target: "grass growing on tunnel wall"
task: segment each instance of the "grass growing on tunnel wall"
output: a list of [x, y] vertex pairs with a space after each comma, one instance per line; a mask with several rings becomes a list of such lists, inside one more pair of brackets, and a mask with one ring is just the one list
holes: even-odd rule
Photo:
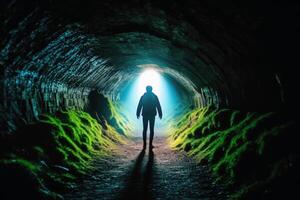
[[114, 127], [114, 130], [121, 134], [125, 136], [130, 136], [132, 132], [133, 126], [132, 128], [132, 123], [127, 119], [125, 115], [123, 115], [121, 111], [122, 111], [121, 105], [117, 102], [112, 100], [106, 96], [96, 90], [90, 92], [89, 97], [89, 103], [86, 108], [86, 111], [94, 118], [100, 123], [105, 130], [110, 129], [111, 132], [111, 127]]
[[[32, 184], [31, 189], [35, 188], [34, 192], [29, 193], [37, 196], [45, 194], [54, 198], [59, 196], [51, 191], [59, 191], [63, 188], [72, 187], [72, 182], [79, 176], [85, 174], [88, 169], [92, 169], [90, 163], [94, 155], [103, 156], [108, 155], [111, 150], [117, 142], [126, 142], [123, 138], [112, 126], [107, 123], [105, 129], [93, 118], [86, 112], [70, 110], [57, 112], [56, 115], [45, 114], [37, 122], [30, 124], [17, 132], [13, 138], [9, 138], [11, 146], [7, 146], [5, 150], [1, 151], [0, 169], [1, 175], [5, 177], [2, 181], [6, 180], [2, 183], [7, 185], [7, 191], [13, 191], [12, 188], [23, 190], [22, 188], [15, 188], [15, 183], [6, 184], [15, 177], [25, 184]], [[22, 177], [24, 173], [26, 178]]]
[[111, 124], [111, 125], [115, 127], [118, 132], [128, 136], [131, 136], [132, 134], [133, 126], [131, 122], [127, 119], [125, 115], [122, 114], [122, 110], [121, 105], [120, 105], [115, 102], [115, 103], [110, 100], [108, 100], [108, 103], [111, 114], [109, 121]]
[[[277, 197], [282, 194], [293, 191], [297, 180], [295, 177], [299, 177], [299, 173], [295, 169], [298, 162], [296, 135], [293, 129], [295, 124], [291, 122], [277, 113], [244, 113], [235, 110], [223, 109], [219, 110], [212, 107], [203, 108], [194, 110], [184, 116], [178, 123], [170, 135], [170, 144], [175, 149], [187, 151], [189, 156], [193, 156], [202, 163], [210, 163], [213, 174], [219, 182], [225, 183], [232, 190], [231, 199], [254, 199], [263, 197], [268, 198]], [[278, 192], [278, 190], [285, 191], [285, 192]]]

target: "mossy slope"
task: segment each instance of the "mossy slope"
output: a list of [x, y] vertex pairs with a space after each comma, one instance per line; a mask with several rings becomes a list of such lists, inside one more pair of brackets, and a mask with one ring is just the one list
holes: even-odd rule
[[69, 110], [67, 111], [61, 111], [53, 115], [46, 114], [41, 117], [39, 121], [28, 125], [9, 138], [5, 141], [6, 145], [1, 147], [1, 158], [0, 163], [1, 183], [4, 187], [1, 199], [12, 199], [19, 195], [33, 199], [56, 198], [62, 197], [58, 194], [61, 190], [72, 186], [72, 182], [78, 177], [86, 173], [87, 169], [91, 169], [90, 162], [94, 155], [103, 156], [108, 155], [110, 150], [116, 142], [124, 142], [123, 138], [113, 127], [106, 123], [105, 128], [87, 113], [79, 111]]
[[296, 169], [299, 164], [299, 155], [297, 149], [297, 142], [295, 129], [295, 123], [283, 116], [277, 113], [245, 113], [235, 110], [224, 109], [220, 110], [209, 107], [194, 110], [184, 116], [176, 126], [170, 135], [170, 144], [175, 149], [187, 151], [190, 156], [193, 156], [201, 162], [210, 164], [212, 168], [212, 173], [220, 183], [225, 183], [231, 191], [230, 199], [275, 199], [286, 198], [289, 196], [295, 195], [297, 183], [299, 183], [299, 173]]
[[127, 135], [127, 136], [131, 134], [133, 128], [130, 122], [126, 117], [126, 116], [122, 114], [121, 109], [122, 111], [121, 106], [117, 102], [113, 102], [108, 98], [101, 93], [96, 90], [94, 90], [90, 92], [89, 97], [89, 103], [86, 109], [87, 112], [94, 118], [104, 127], [106, 127], [106, 123], [114, 127], [117, 132], [123, 135]]

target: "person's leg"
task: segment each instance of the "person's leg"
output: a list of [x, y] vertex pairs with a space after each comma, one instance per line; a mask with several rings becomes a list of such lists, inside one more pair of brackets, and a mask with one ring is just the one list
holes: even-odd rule
[[143, 117], [143, 147], [145, 150], [146, 146], [147, 134], [148, 122], [148, 118], [147, 117]]
[[149, 119], [150, 123], [150, 135], [149, 148], [152, 148], [154, 146], [152, 144], [154, 135], [154, 131], [155, 117], [152, 117]]

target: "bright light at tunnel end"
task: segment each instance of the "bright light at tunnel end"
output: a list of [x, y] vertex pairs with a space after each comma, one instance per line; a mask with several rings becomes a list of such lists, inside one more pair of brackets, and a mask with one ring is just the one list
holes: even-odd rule
[[153, 92], [160, 97], [163, 93], [162, 80], [161, 74], [154, 68], [146, 68], [140, 75], [137, 82], [138, 91], [137, 91], [139, 95], [141, 95], [145, 93], [145, 87], [149, 85], [153, 87]]
[[157, 95], [159, 99], [162, 108], [163, 116], [162, 120], [158, 119], [155, 122], [155, 135], [162, 135], [166, 134], [170, 120], [175, 115], [178, 110], [177, 104], [181, 101], [176, 90], [170, 81], [166, 78], [165, 73], [162, 67], [155, 64], [145, 64], [143, 65], [139, 65], [136, 67], [140, 68], [140, 72], [126, 88], [123, 92], [126, 94], [123, 103], [124, 113], [133, 124], [135, 129], [133, 134], [136, 136], [141, 136], [142, 128], [142, 121], [136, 118], [136, 109], [139, 101], [141, 97], [146, 91], [146, 86], [150, 85], [153, 89], [153, 93]]

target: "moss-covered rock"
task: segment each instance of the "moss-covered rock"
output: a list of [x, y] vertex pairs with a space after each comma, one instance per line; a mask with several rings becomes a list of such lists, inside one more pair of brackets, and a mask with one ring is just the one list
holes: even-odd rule
[[5, 185], [5, 193], [3, 199], [9, 199], [15, 195], [20, 195], [32, 199], [51, 198], [58, 199], [62, 197], [57, 194], [72, 186], [72, 183], [80, 176], [86, 173], [87, 169], [91, 169], [90, 162], [95, 155], [100, 156], [104, 156], [109, 154], [111, 148], [118, 142], [124, 142], [124, 138], [111, 126], [107, 124], [105, 129], [93, 118], [87, 113], [81, 111], [70, 110], [57, 112], [55, 115], [45, 114], [39, 118], [40, 120], [25, 126], [8, 139], [10, 144], [1, 153], [0, 167], [1, 179], [0, 178], [1, 185]]
[[170, 144], [175, 149], [188, 151], [189, 156], [193, 156], [201, 162], [209, 163], [217, 180], [227, 185], [232, 192], [231, 199], [252, 199], [259, 198], [269, 199], [285, 197], [292, 195], [296, 192], [295, 187], [298, 180], [299, 182], [299, 173], [296, 169], [299, 164], [299, 155], [296, 149], [297, 145], [295, 127], [295, 123], [282, 114], [270, 112], [268, 113], [244, 113], [239, 111], [226, 109], [215, 109], [211, 106], [191, 111], [179, 121], [170, 135]]
[[107, 124], [114, 127], [117, 132], [121, 134], [126, 135], [130, 134], [132, 130], [132, 126], [131, 126], [129, 121], [126, 117], [126, 116], [121, 113], [123, 112], [119, 112], [121, 109], [121, 105], [116, 102], [113, 102], [108, 98], [101, 93], [96, 90], [92, 90], [94, 91], [91, 91], [88, 97], [89, 99], [89, 103], [86, 109], [87, 112], [101, 124], [104, 129], [109, 129], [109, 125], [108, 127]]

